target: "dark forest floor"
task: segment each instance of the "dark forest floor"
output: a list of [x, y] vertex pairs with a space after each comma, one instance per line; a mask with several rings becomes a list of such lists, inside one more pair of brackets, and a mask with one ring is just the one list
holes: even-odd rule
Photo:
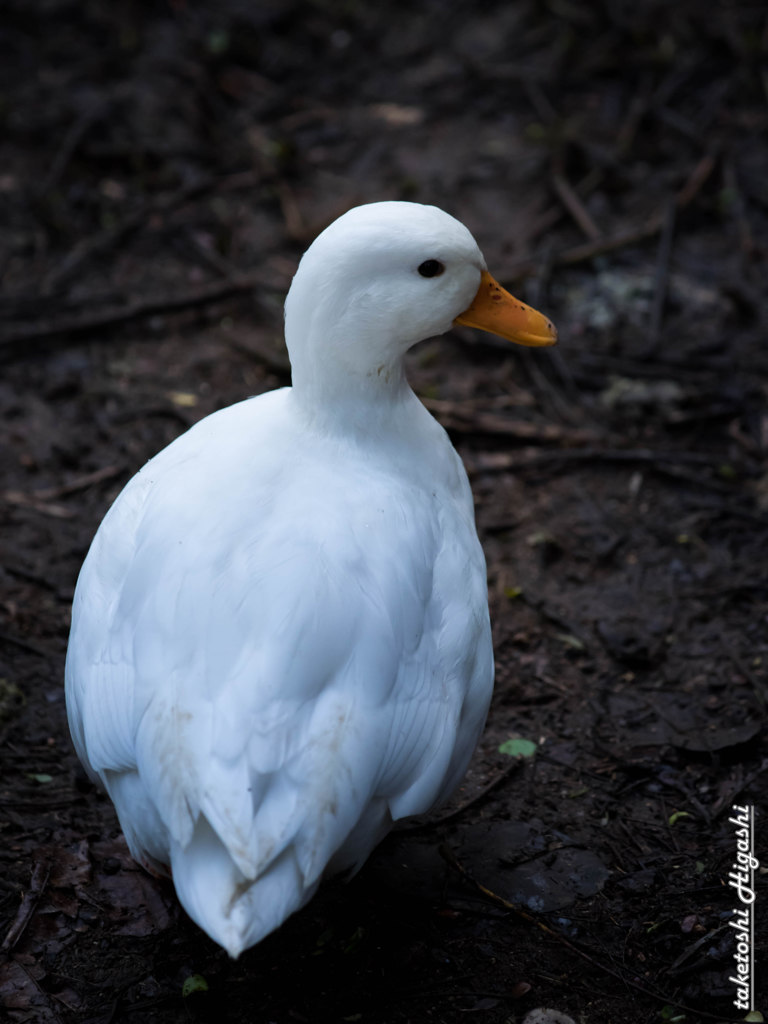
[[[736, 851], [731, 806], [760, 803], [765, 790], [768, 657], [768, 354], [765, 343], [768, 200], [768, 15], [762, 2], [511, 2], [366, 5], [352, 2], [99, 3], [94, 0], [11, 0], [0, 15], [0, 942], [0, 1003], [11, 1022], [148, 1022], [519, 1022], [535, 1007], [554, 1007], [583, 1023], [735, 1020], [731, 869]], [[413, 385], [452, 435], [470, 470], [488, 565], [499, 679], [485, 739], [453, 807], [393, 834], [350, 885], [332, 884], [277, 933], [233, 963], [179, 911], [171, 889], [147, 877], [130, 862], [108, 800], [85, 781], [68, 742], [63, 695], [63, 664], [75, 578], [96, 526], [120, 488], [148, 457], [210, 411], [288, 381], [280, 306], [300, 253], [322, 227], [352, 204], [396, 197], [439, 204], [471, 227], [495, 276], [558, 323], [559, 348], [530, 354], [466, 331], [417, 347], [410, 360]], [[517, 762], [498, 749], [513, 736], [535, 741], [536, 757]], [[765, 965], [768, 892], [756, 905]]]

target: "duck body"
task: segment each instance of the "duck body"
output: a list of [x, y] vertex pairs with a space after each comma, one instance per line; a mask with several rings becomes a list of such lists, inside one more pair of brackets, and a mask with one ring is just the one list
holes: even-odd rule
[[443, 432], [420, 404], [413, 411], [440, 466], [425, 483], [389, 455], [300, 429], [287, 388], [231, 407], [204, 420], [149, 462], [122, 492], [96, 537], [79, 579], [68, 665], [70, 718], [77, 751], [113, 799], [134, 859], [158, 871], [169, 866], [182, 903], [196, 922], [233, 953], [259, 940], [311, 897], [324, 871], [358, 867], [396, 819], [427, 810], [456, 788], [477, 741], [490, 700], [493, 672], [483, 555], [474, 530], [471, 496], [463, 468]]
[[[94, 539], [78, 580], [66, 670], [67, 708], [73, 740], [80, 760], [111, 796], [133, 857], [152, 871], [171, 873], [182, 906], [232, 957], [259, 941], [312, 896], [324, 875], [359, 867], [395, 820], [426, 811], [446, 798], [460, 781], [482, 730], [492, 690], [493, 664], [484, 557], [475, 530], [472, 496], [464, 469], [447, 436], [406, 385], [401, 354], [424, 333], [391, 343], [393, 316], [380, 315], [381, 329], [367, 327], [368, 359], [354, 349], [354, 329], [364, 306], [382, 301], [353, 287], [353, 301], [312, 297], [333, 268], [321, 258], [319, 272], [298, 274], [287, 303], [287, 333], [295, 385], [242, 402], [205, 418], [146, 464], [119, 495]], [[466, 229], [458, 225], [466, 276], [438, 320], [452, 322], [477, 291], [482, 259]]]

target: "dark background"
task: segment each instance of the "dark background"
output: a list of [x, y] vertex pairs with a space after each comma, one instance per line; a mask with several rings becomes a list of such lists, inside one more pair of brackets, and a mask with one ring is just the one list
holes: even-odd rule
[[[736, 852], [729, 808], [762, 799], [766, 767], [768, 358], [765, 345], [768, 184], [768, 14], [764, 2], [425, 2], [120, 3], [11, 0], [0, 14], [0, 858], [0, 999], [11, 1022], [215, 1021], [518, 1022], [534, 1007], [553, 1006], [581, 1022], [731, 1019], [734, 892], [725, 883]], [[497, 278], [556, 320], [562, 341], [555, 351], [526, 352], [466, 330], [416, 348], [409, 362], [414, 387], [451, 434], [469, 467], [486, 554], [498, 665], [497, 693], [483, 745], [452, 808], [392, 836], [350, 885], [332, 884], [307, 909], [234, 964], [181, 914], [171, 891], [131, 865], [108, 801], [85, 782], [69, 746], [61, 684], [71, 599], [79, 566], [108, 503], [145, 460], [204, 414], [290, 380], [281, 333], [282, 302], [300, 253], [326, 223], [355, 204], [389, 197], [439, 204], [470, 226]], [[537, 757], [518, 763], [498, 748], [516, 735], [538, 743]], [[768, 897], [761, 895], [756, 914], [764, 933]]]

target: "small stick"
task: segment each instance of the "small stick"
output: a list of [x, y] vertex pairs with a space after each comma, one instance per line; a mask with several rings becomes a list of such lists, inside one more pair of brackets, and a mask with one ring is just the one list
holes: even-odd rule
[[42, 290], [44, 294], [50, 294], [63, 285], [66, 280], [74, 275], [83, 261], [116, 246], [128, 235], [143, 228], [157, 217], [171, 213], [186, 202], [214, 188], [217, 184], [213, 178], [203, 177], [170, 194], [163, 193], [137, 211], [128, 215], [116, 226], [103, 230], [80, 241], [43, 279]]
[[[656, 235], [662, 229], [664, 222], [664, 211], [655, 211], [646, 223], [611, 236], [601, 237], [554, 254], [552, 260], [553, 266], [570, 266], [585, 262], [597, 256], [642, 242]], [[695, 166], [674, 199], [677, 210], [683, 209], [690, 204], [710, 176], [716, 165], [716, 155], [708, 152]], [[536, 273], [539, 265], [539, 259], [527, 259], [509, 267], [503, 276], [507, 278], [520, 278]]]
[[603, 961], [599, 961], [543, 922], [539, 918], [494, 892], [473, 877], [444, 843], [440, 848], [440, 853], [444, 860], [457, 871], [463, 880], [474, 887], [493, 903], [512, 913], [519, 918], [533, 925], [548, 936], [554, 939], [598, 970], [606, 973], [623, 983], [650, 997], [670, 1004], [684, 1011], [712, 1020], [723, 1021], [722, 1016], [717, 1016], [701, 1010], [696, 1010], [680, 1002], [671, 995], [656, 991], [640, 983], [632, 977], [622, 973]]
[[19, 327], [11, 330], [4, 340], [0, 352], [11, 350], [20, 343], [47, 339], [60, 335], [85, 333], [99, 328], [118, 325], [156, 314], [181, 311], [215, 302], [235, 295], [254, 291], [260, 288], [277, 288], [282, 286], [275, 281], [257, 272], [252, 272], [179, 294], [133, 301], [119, 308], [112, 308], [96, 313], [72, 317], [65, 317], [30, 327]]
[[587, 237], [594, 242], [603, 237], [603, 234], [594, 221], [579, 197], [564, 175], [556, 171], [552, 177], [552, 184], [559, 197], [575, 221]]
[[15, 917], [0, 947], [0, 952], [8, 952], [16, 945], [28, 924], [33, 914], [38, 901], [44, 890], [50, 874], [50, 865], [42, 862], [37, 862], [33, 871], [29, 887], [24, 894]]
[[54, 487], [35, 490], [31, 496], [32, 500], [45, 502], [81, 491], [101, 482], [112, 479], [122, 473], [124, 467], [119, 464], [113, 464], [76, 478], [68, 483]]
[[656, 451], [649, 449], [614, 449], [588, 447], [582, 448], [553, 449], [542, 451], [525, 450], [520, 453], [494, 452], [478, 459], [478, 468], [498, 471], [523, 468], [561, 460], [568, 461], [581, 461], [612, 462], [634, 464], [690, 463], [715, 468], [718, 464], [717, 459], [703, 453], [686, 451]]
[[50, 660], [53, 656], [52, 652], [35, 643], [13, 635], [8, 633], [4, 630], [0, 630], [0, 642], [11, 644], [21, 649]]
[[487, 796], [521, 768], [521, 760], [514, 759], [504, 769], [474, 795], [457, 807], [436, 818], [425, 821], [418, 821], [398, 827], [397, 834], [410, 833], [438, 827], [462, 815], [470, 808], [481, 802]]

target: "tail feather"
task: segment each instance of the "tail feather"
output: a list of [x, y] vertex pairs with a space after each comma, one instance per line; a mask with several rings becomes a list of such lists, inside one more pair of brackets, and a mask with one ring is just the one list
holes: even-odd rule
[[247, 878], [238, 868], [222, 842], [205, 817], [200, 814], [191, 840], [185, 848], [176, 843], [171, 844], [171, 866], [174, 883], [180, 901], [191, 918], [234, 958], [278, 927], [286, 918], [306, 904], [317, 889], [318, 882], [306, 888], [292, 845], [285, 849], [256, 880]]

